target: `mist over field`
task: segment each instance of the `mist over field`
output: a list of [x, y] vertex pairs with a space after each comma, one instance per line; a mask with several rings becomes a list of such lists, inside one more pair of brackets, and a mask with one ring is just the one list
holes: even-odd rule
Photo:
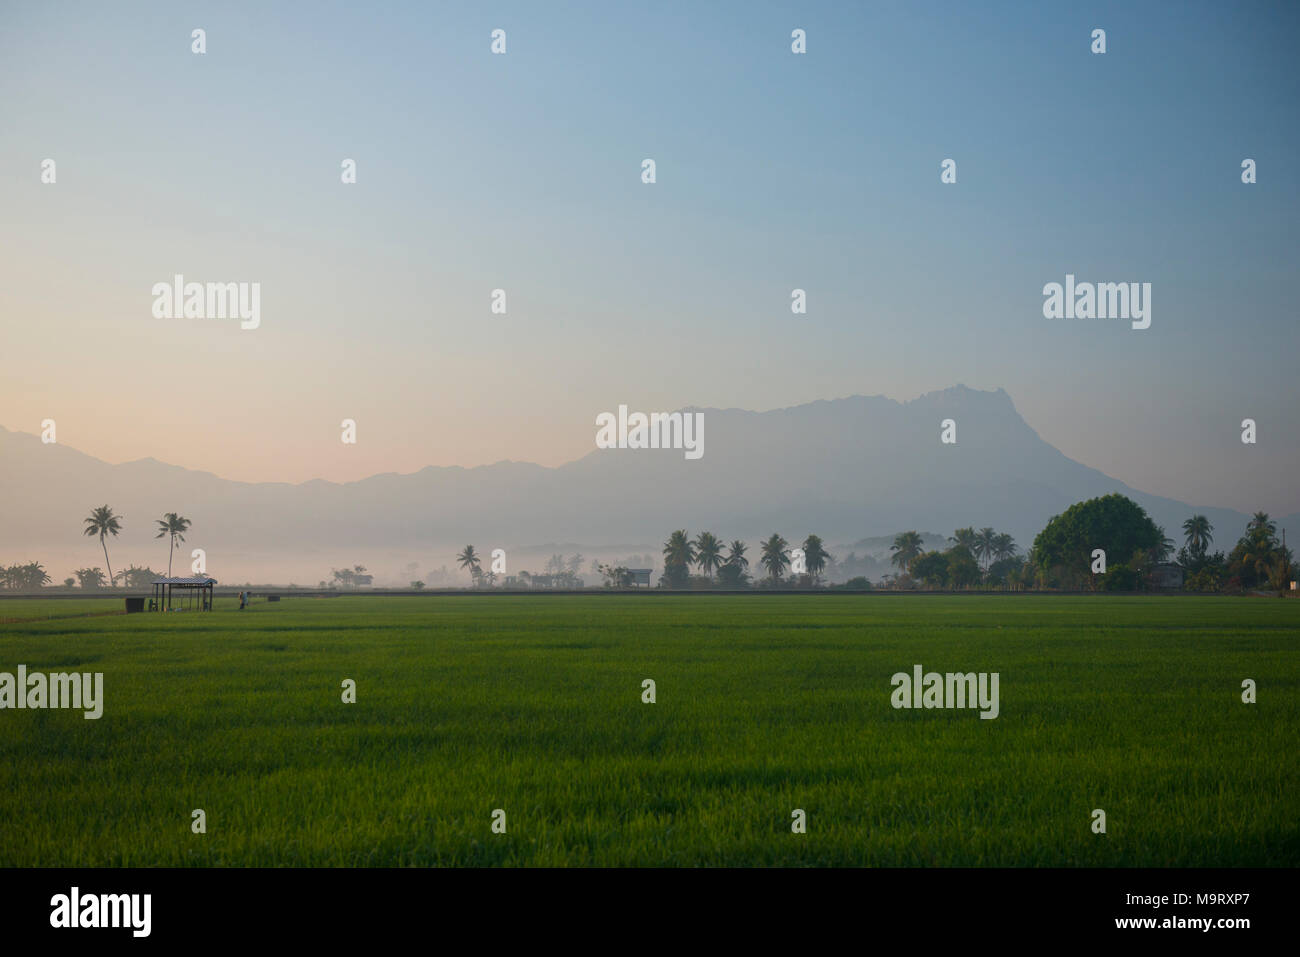
[[[0, 481], [9, 492], [0, 503], [0, 562], [41, 559], [57, 580], [99, 557], [96, 543], [81, 536], [80, 520], [89, 508], [107, 501], [125, 518], [123, 532], [112, 544], [121, 561], [158, 568], [168, 547], [154, 539], [153, 519], [165, 511], [178, 511], [194, 523], [175, 561], [185, 569], [192, 546], [205, 549], [209, 573], [222, 582], [315, 586], [337, 568], [364, 565], [377, 585], [403, 587], [415, 579], [437, 588], [470, 583], [453, 559], [465, 544], [506, 550], [509, 572], [539, 572], [552, 554], [581, 554], [588, 584], [595, 583], [590, 563], [650, 555], [659, 568], [662, 543], [672, 529], [714, 530], [724, 538], [757, 541], [775, 531], [793, 539], [816, 533], [842, 557], [864, 539], [916, 528], [946, 536], [959, 526], [992, 526], [1012, 534], [1023, 552], [1050, 518], [1076, 502], [1117, 491], [1135, 500], [1171, 534], [1194, 512], [1207, 515], [1215, 527], [1239, 535], [1249, 516], [1208, 503], [1183, 503], [1135, 489], [1067, 457], [1041, 439], [1022, 419], [1010, 395], [958, 386], [904, 402], [860, 395], [760, 413], [734, 409], [702, 409], [704, 456], [692, 461], [672, 449], [597, 449], [559, 468], [511, 461], [471, 469], [430, 466], [412, 474], [382, 474], [356, 482], [241, 483], [149, 459], [114, 466], [27, 434], [0, 429]], [[944, 419], [956, 422], [956, 444], [938, 441]], [[1299, 515], [1280, 518], [1281, 526], [1300, 527]]]

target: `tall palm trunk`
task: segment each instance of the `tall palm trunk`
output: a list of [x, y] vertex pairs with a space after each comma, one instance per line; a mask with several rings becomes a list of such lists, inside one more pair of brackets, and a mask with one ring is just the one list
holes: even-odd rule
[[113, 588], [113, 575], [111, 569], [111, 565], [106, 548], [105, 537], [102, 531], [100, 535], [101, 541], [101, 545], [104, 551], [107, 566], [109, 575], [109, 586]]
[[175, 545], [174, 534], [169, 537], [169, 552], [168, 575], [169, 579], [171, 577], [172, 567], [172, 556], [174, 552]]

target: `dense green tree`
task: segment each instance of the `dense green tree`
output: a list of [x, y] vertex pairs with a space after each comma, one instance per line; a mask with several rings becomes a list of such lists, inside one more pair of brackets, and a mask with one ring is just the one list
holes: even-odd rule
[[720, 567], [718, 575], [718, 582], [720, 586], [729, 589], [740, 589], [748, 587], [749, 579], [744, 566], [736, 563], [726, 562]]
[[1091, 554], [1094, 549], [1105, 550], [1108, 565], [1125, 562], [1137, 551], [1148, 552], [1164, 541], [1164, 535], [1141, 507], [1123, 495], [1114, 493], [1072, 505], [1064, 513], [1053, 517], [1035, 539], [1033, 550], [1035, 563], [1046, 581], [1072, 586], [1087, 580], [1092, 563]]
[[1017, 588], [1023, 583], [1024, 577], [1023, 572], [1026, 561], [1024, 557], [1012, 555], [998, 559], [991, 564], [986, 573], [986, 579], [990, 584], [999, 585], [1006, 585], [1012, 588]]
[[26, 592], [35, 591], [50, 583], [51, 579], [41, 563], [36, 561], [0, 568], [0, 581], [6, 589]]
[[908, 572], [912, 577], [928, 587], [939, 588], [944, 587], [948, 582], [948, 571], [949, 565], [947, 553], [938, 551], [928, 551], [914, 558], [908, 568]]
[[947, 563], [947, 575], [949, 584], [955, 588], [966, 587], [976, 584], [980, 581], [981, 571], [975, 556], [963, 546], [957, 545], [950, 549], [945, 555]]
[[146, 566], [142, 568], [132, 565], [126, 569], [118, 573], [118, 578], [125, 587], [133, 589], [144, 589], [149, 587], [155, 579], [162, 577], [161, 573], [154, 571]]
[[104, 586], [106, 579], [103, 571], [96, 567], [94, 568], [83, 568], [79, 569], [74, 572], [78, 580], [80, 587], [84, 589], [97, 589]]
[[1124, 563], [1110, 565], [1102, 579], [1101, 589], [1108, 591], [1132, 591], [1137, 589], [1139, 582], [1139, 574], [1135, 569]]

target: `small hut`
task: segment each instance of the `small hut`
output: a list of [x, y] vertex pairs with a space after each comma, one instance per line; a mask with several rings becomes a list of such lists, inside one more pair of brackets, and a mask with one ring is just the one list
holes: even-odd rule
[[199, 610], [211, 612], [213, 600], [213, 586], [217, 584], [216, 580], [208, 577], [192, 577], [190, 578], [160, 578], [153, 581], [153, 596], [149, 605], [149, 611]]

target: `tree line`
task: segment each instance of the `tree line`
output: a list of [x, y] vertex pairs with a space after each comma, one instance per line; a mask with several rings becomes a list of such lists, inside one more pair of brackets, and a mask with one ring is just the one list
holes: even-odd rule
[[[914, 529], [897, 534], [889, 550], [896, 573], [883, 576], [880, 586], [895, 589], [961, 589], [980, 588], [1131, 591], [1164, 586], [1159, 572], [1175, 554], [1176, 545], [1139, 505], [1122, 495], [1113, 494], [1075, 504], [1050, 520], [1023, 556], [1011, 535], [991, 529], [958, 528], [947, 541], [948, 548], [926, 550], [923, 536]], [[796, 547], [775, 531], [759, 545], [756, 576], [751, 576], [747, 544], [739, 538], [728, 543], [708, 530], [692, 537], [686, 529], [674, 530], [662, 547], [664, 566], [657, 585], [667, 589], [719, 588], [723, 589], [821, 587], [827, 568], [836, 562], [818, 535], [810, 534]], [[1288, 591], [1294, 567], [1293, 556], [1267, 512], [1255, 512], [1232, 550], [1211, 552], [1215, 530], [1205, 515], [1193, 515], [1181, 524], [1184, 538], [1174, 563], [1183, 575], [1182, 588], [1194, 592]], [[113, 574], [106, 540], [121, 534], [123, 518], [106, 505], [94, 508], [84, 522], [84, 535], [99, 539], [109, 574], [96, 567], [80, 568], [62, 583], [68, 588], [146, 587], [161, 574], [135, 565]], [[579, 588], [583, 555], [556, 555], [547, 562], [545, 576], [522, 571], [509, 582]], [[40, 561], [0, 567], [0, 590], [35, 591], [52, 583]], [[168, 578], [172, 571], [172, 558], [193, 523], [173, 511], [156, 520], [157, 539], [169, 539]], [[473, 545], [466, 546], [456, 559], [480, 588], [496, 586], [499, 576], [484, 564]], [[633, 578], [627, 566], [592, 562], [607, 588], [631, 587]], [[333, 571], [333, 587], [354, 588], [369, 586], [374, 579], [359, 565]], [[835, 587], [861, 589], [874, 587], [864, 575]]]
[[[1048, 522], [1026, 555], [1017, 555], [1014, 540], [987, 527], [978, 533], [969, 528], [956, 530], [946, 551], [922, 551], [917, 532], [900, 533], [891, 549], [899, 574], [892, 583], [897, 587], [958, 588], [985, 586], [1013, 589], [1134, 591], [1170, 587], [1161, 573], [1174, 555], [1175, 544], [1138, 504], [1117, 493], [1075, 504]], [[1292, 553], [1278, 537], [1276, 525], [1265, 512], [1255, 512], [1230, 554], [1209, 551], [1215, 529], [1205, 515], [1193, 515], [1181, 524], [1184, 540], [1173, 563], [1183, 576], [1181, 587], [1186, 591], [1242, 593], [1261, 590], [1288, 591], [1293, 569]]]
[[[97, 566], [76, 569], [73, 577], [64, 578], [62, 585], [67, 588], [78, 586], [85, 589], [111, 588], [119, 585], [135, 589], [146, 587], [162, 575], [148, 567], [138, 567], [133, 565], [114, 574], [107, 547], [108, 537], [116, 538], [122, 532], [124, 519], [107, 504], [93, 509], [84, 520], [84, 536], [98, 538], [104, 555], [107, 574]], [[34, 590], [52, 583], [49, 575], [39, 561], [6, 567], [0, 565], [0, 588], [8, 590]], [[158, 532], [155, 538], [169, 538], [169, 556], [167, 577], [171, 577], [173, 553], [185, 539], [184, 534], [191, 528], [192, 522], [172, 511], [156, 521]]]
[[[958, 528], [947, 541], [947, 548], [926, 550], [923, 536], [914, 529], [897, 534], [890, 548], [893, 574], [884, 575], [879, 585], [892, 589], [1006, 589], [1135, 591], [1169, 587], [1168, 570], [1176, 545], [1139, 505], [1121, 494], [1113, 494], [1075, 504], [1049, 521], [1026, 554], [1021, 554], [1013, 536], [990, 528]], [[758, 564], [765, 574], [751, 580], [746, 543], [738, 539], [727, 545], [710, 531], [692, 538], [687, 530], [676, 530], [663, 545], [664, 567], [658, 586], [665, 589], [775, 587], [821, 587], [823, 570], [835, 562], [818, 535], [809, 535], [800, 547], [796, 566], [795, 549], [777, 532], [761, 543]], [[1245, 532], [1228, 554], [1209, 551], [1215, 529], [1205, 515], [1193, 515], [1182, 524], [1184, 540], [1172, 564], [1182, 575], [1181, 589], [1194, 592], [1288, 591], [1294, 568], [1292, 552], [1279, 538], [1276, 523], [1259, 511], [1248, 521]], [[602, 566], [606, 587], [627, 587], [627, 568]], [[838, 588], [872, 588], [865, 577], [853, 577]]]

